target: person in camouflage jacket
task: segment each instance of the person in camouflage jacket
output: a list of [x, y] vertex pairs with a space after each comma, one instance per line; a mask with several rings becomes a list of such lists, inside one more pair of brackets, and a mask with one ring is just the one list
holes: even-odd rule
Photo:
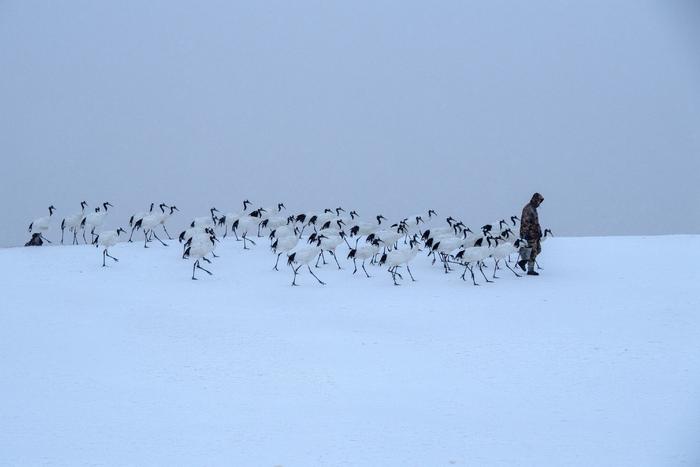
[[544, 199], [540, 193], [534, 193], [530, 201], [523, 209], [521, 217], [520, 236], [528, 242], [528, 246], [521, 249], [521, 260], [518, 264], [524, 271], [527, 263], [527, 275], [540, 275], [534, 270], [535, 258], [541, 253], [541, 243], [542, 231], [538, 217], [537, 209]]
[[23, 246], [42, 246], [43, 244], [41, 233], [33, 233], [31, 239]]

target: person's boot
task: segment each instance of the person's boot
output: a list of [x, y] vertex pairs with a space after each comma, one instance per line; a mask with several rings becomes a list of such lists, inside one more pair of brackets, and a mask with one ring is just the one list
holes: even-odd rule
[[538, 274], [535, 270], [535, 264], [534, 260], [530, 260], [532, 261], [528, 261], [528, 270], [527, 275], [534, 276], [539, 276], [539, 272]]
[[524, 273], [526, 270], [526, 265], [528, 261], [524, 259], [519, 261], [518, 261], [517, 265], [521, 268]]

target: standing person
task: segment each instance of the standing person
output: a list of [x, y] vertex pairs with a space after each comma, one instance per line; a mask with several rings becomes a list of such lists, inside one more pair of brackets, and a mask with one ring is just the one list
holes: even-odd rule
[[528, 242], [528, 247], [524, 247], [520, 250], [521, 260], [517, 263], [524, 272], [527, 264], [527, 275], [537, 276], [540, 274], [535, 271], [535, 259], [541, 251], [541, 243], [542, 231], [539, 222], [537, 209], [545, 198], [539, 193], [534, 193], [529, 203], [523, 209], [521, 217], [520, 236]]

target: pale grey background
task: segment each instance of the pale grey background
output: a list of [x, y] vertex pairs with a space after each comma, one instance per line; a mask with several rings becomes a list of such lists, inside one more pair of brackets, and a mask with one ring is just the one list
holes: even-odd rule
[[266, 206], [282, 200], [295, 210], [341, 205], [356, 208], [363, 214], [407, 215], [430, 207], [477, 224], [519, 211], [534, 190], [543, 192], [542, 221], [561, 235], [700, 233], [698, 173], [700, 161], [700, 19], [697, 2], [665, 0], [527, 1], [259, 1], [244, 2], [120, 1], [22, 2], [0, 0], [0, 152], [2, 159], [0, 245], [14, 245], [27, 240], [26, 225], [53, 202], [59, 219], [77, 210], [79, 200], [110, 201], [117, 206], [109, 226], [124, 225], [130, 212], [144, 209], [151, 201], [176, 203], [188, 216], [204, 214], [212, 204], [224, 210], [237, 209], [244, 196]]

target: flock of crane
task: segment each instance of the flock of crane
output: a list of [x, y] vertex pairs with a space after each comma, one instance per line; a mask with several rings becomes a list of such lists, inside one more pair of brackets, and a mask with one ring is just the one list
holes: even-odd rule
[[[326, 285], [314, 272], [311, 266], [319, 267], [319, 262], [327, 263], [326, 254], [332, 257], [337, 267], [342, 270], [337, 257], [338, 249], [345, 245], [348, 251], [346, 258], [353, 261], [353, 274], [358, 273], [358, 263], [366, 276], [371, 277], [366, 268], [367, 264], [386, 267], [395, 285], [404, 278], [399, 268], [404, 268], [414, 282], [410, 264], [422, 250], [447, 273], [462, 267], [461, 278], [466, 281], [468, 276], [477, 285], [475, 272], [479, 272], [486, 282], [492, 282], [484, 271], [489, 260], [493, 263], [492, 280], [502, 264], [516, 276], [521, 276], [510, 264], [515, 264], [525, 271], [524, 261], [513, 261], [528, 243], [517, 235], [519, 218], [515, 215], [481, 226], [476, 232], [452, 216], [440, 221], [434, 209], [390, 223], [381, 213], [370, 220], [363, 220], [354, 209], [348, 212], [341, 207], [315, 212], [288, 214], [283, 202], [273, 208], [255, 207], [245, 199], [242, 211], [223, 214], [212, 206], [208, 215], [194, 218], [178, 236], [178, 240], [183, 246], [182, 258], [193, 260], [191, 279], [195, 280], [198, 269], [212, 275], [200, 262], [211, 263], [220, 237], [234, 236], [246, 250], [262, 238], [269, 238], [271, 251], [277, 256], [273, 270], [279, 270], [279, 261], [282, 254], [293, 273], [292, 285], [297, 285], [297, 277], [303, 267], [321, 284]], [[130, 233], [121, 227], [115, 230], [102, 230], [112, 204], [105, 202], [91, 210], [87, 210], [88, 204], [83, 201], [79, 212], [61, 219], [61, 245], [67, 230], [72, 237], [72, 244], [78, 244], [80, 235], [85, 242], [102, 248], [103, 268], [108, 258], [119, 261], [107, 251], [122, 239], [132, 243], [135, 233], [142, 232], [145, 249], [153, 241], [168, 246], [156, 233], [159, 228], [172, 241], [166, 225], [178, 208], [173, 205], [151, 203], [150, 210], [133, 214], [129, 220]], [[28, 226], [33, 238], [27, 245], [41, 245], [49, 229], [55, 209], [52, 204], [48, 215], [35, 220]], [[551, 235], [551, 230], [545, 229], [543, 240]]]

